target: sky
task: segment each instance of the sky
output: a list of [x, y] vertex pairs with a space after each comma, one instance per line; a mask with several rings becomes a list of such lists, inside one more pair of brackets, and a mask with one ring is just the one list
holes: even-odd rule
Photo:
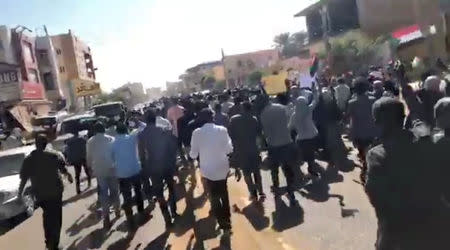
[[25, 25], [37, 34], [43, 34], [42, 26], [46, 25], [50, 34], [67, 33], [68, 29], [91, 47], [94, 63], [97, 68], [97, 79], [104, 90], [110, 90], [118, 87], [127, 82], [142, 82], [145, 87], [164, 87], [167, 81], [177, 81], [179, 76], [187, 69], [201, 63], [221, 59], [221, 49], [223, 48], [226, 55], [272, 48], [274, 35], [284, 32], [295, 32], [306, 29], [304, 18], [294, 18], [294, 14], [316, 1], [312, 0], [0, 0], [0, 25], [5, 24], [12, 27], [18, 24]]

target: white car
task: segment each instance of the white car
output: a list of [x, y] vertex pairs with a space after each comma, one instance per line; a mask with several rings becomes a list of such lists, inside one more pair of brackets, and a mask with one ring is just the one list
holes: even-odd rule
[[27, 213], [30, 217], [33, 213], [35, 208], [35, 200], [30, 191], [30, 185], [26, 186], [22, 200], [18, 198], [18, 193], [20, 182], [20, 170], [25, 157], [35, 149], [35, 145], [31, 146], [25, 146], [3, 151], [0, 151], [0, 221], [8, 220], [22, 213]]

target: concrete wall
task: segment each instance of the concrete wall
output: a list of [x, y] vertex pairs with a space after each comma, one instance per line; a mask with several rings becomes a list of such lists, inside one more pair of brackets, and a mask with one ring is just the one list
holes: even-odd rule
[[16, 65], [19, 63], [17, 60], [15, 52], [15, 48], [13, 44], [12, 39], [11, 30], [6, 26], [0, 26], [0, 63], [11, 64]]

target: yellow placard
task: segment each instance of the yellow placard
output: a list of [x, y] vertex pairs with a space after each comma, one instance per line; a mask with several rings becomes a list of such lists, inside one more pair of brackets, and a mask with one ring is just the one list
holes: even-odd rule
[[92, 81], [79, 79], [74, 79], [72, 81], [74, 92], [75, 97], [89, 96], [101, 94], [101, 91], [100, 84]]
[[286, 92], [286, 88], [285, 81], [288, 77], [288, 72], [284, 71], [280, 72], [276, 75], [271, 75], [263, 77], [262, 78], [261, 80], [268, 95], [274, 95], [280, 93]]

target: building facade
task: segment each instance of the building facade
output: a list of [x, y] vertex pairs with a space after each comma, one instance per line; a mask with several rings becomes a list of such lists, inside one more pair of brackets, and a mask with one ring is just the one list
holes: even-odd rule
[[[364, 34], [374, 38], [384, 35], [388, 35], [398, 30], [417, 25], [423, 35], [422, 39], [400, 46], [399, 55], [407, 59], [417, 56], [425, 58], [430, 57], [447, 57], [445, 41], [446, 33], [444, 18], [440, 9], [440, 0], [379, 0], [375, 1], [371, 0], [327, 0], [318, 2], [309, 6], [294, 16], [304, 16], [306, 20], [309, 37], [311, 51], [316, 53], [316, 50], [326, 48], [323, 42], [324, 34], [331, 38], [345, 33], [351, 30], [356, 30]], [[430, 33], [430, 27], [434, 27], [436, 31], [434, 34]]]
[[247, 81], [249, 75], [253, 72], [259, 70], [263, 70], [271, 67], [277, 63], [280, 59], [280, 52], [276, 49], [269, 49], [242, 54], [232, 55], [223, 55], [224, 75], [226, 79], [226, 83], [228, 88], [232, 88], [244, 85]]
[[37, 59], [35, 51], [35, 39], [27, 33], [32, 31], [22, 25], [15, 28], [11, 29], [6, 26], [0, 26], [0, 118], [2, 126], [8, 130], [12, 127], [19, 127], [23, 130], [31, 132], [32, 128], [30, 122], [32, 116], [37, 115], [46, 115], [50, 109], [50, 102], [47, 100], [39, 71]]
[[147, 96], [144, 91], [144, 89], [142, 83], [127, 83], [125, 84], [119, 88], [113, 90], [113, 93], [120, 97], [120, 98], [128, 108], [132, 108], [136, 105], [144, 102], [147, 101]]
[[101, 93], [100, 84], [95, 82], [96, 79], [94, 66], [90, 47], [76, 36], [69, 30], [68, 34], [63, 34], [51, 36], [51, 41], [56, 55], [57, 69], [62, 93], [66, 100], [68, 109], [73, 110], [79, 110], [87, 107], [92, 104], [92, 97]]
[[179, 77], [182, 83], [184, 90], [183, 92], [189, 93], [196, 92], [204, 90], [212, 90], [216, 82], [225, 80], [225, 76], [223, 63], [220, 61], [213, 61], [199, 64], [186, 70], [184, 74]]
[[51, 38], [48, 34], [46, 27], [44, 26], [45, 31], [45, 35], [36, 37], [36, 55], [38, 63], [40, 74], [41, 79], [45, 89], [46, 95], [48, 100], [52, 102], [52, 109], [59, 110], [65, 107], [66, 103], [65, 97], [63, 93], [63, 87], [62, 83], [58, 69], [58, 64], [54, 47]]

